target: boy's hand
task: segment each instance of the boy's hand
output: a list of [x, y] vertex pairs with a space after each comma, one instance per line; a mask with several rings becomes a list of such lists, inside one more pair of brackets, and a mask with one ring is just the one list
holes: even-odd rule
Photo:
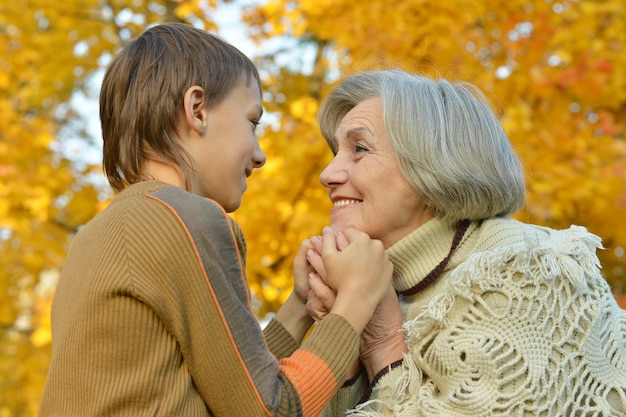
[[308, 275], [315, 270], [307, 258], [307, 253], [314, 249], [311, 239], [307, 239], [302, 242], [298, 252], [295, 257], [293, 264], [294, 286], [294, 292], [297, 297], [303, 304], [307, 304], [307, 297], [310, 290]]
[[323, 229], [321, 256], [328, 286], [337, 292], [330, 312], [343, 316], [354, 328], [360, 334], [365, 326], [369, 321], [375, 308], [385, 295], [391, 284], [393, 266], [386, 255], [382, 242], [372, 239], [365, 233], [353, 228], [349, 228], [344, 231], [345, 239], [328, 227]]

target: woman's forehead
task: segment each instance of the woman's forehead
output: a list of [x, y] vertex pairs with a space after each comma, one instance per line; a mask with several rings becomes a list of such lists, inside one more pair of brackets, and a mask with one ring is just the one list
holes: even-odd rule
[[382, 103], [380, 98], [373, 98], [361, 102], [346, 113], [336, 128], [336, 140], [340, 137], [352, 137], [361, 134], [374, 134], [383, 129], [384, 121], [382, 111]]

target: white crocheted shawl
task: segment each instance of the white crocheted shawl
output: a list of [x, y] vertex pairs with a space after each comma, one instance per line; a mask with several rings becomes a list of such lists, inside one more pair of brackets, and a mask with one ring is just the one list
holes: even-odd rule
[[[601, 240], [579, 225], [563, 231], [528, 225], [509, 219], [496, 219], [471, 226], [448, 269], [433, 289], [402, 301], [404, 305], [406, 341], [410, 349], [402, 365], [383, 377], [374, 389], [371, 399], [347, 414], [356, 416], [607, 416], [626, 416], [626, 312], [619, 308], [600, 272], [596, 249], [601, 247]], [[433, 220], [389, 249], [389, 254], [396, 267], [395, 288], [416, 284], [425, 275], [416, 273], [429, 265], [435, 265], [446, 254], [432, 248], [443, 239], [450, 243], [455, 229], [444, 221]], [[424, 260], [424, 254], [435, 257], [434, 251], [441, 254], [436, 259]]]

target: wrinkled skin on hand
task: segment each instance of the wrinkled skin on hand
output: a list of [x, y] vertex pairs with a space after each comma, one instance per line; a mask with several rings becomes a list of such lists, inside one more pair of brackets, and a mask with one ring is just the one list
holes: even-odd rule
[[[383, 367], [394, 361], [401, 358], [401, 353], [407, 351], [402, 330], [403, 320], [400, 310], [399, 301], [396, 293], [391, 284], [384, 297], [375, 309], [372, 317], [363, 331], [360, 341], [360, 359], [366, 366], [370, 380]], [[307, 296], [307, 311], [316, 320], [321, 320], [331, 309], [336, 297], [336, 293], [329, 285], [326, 278], [326, 272], [321, 254], [321, 239], [318, 235], [310, 239], [311, 247], [306, 254], [308, 263], [313, 270], [309, 274], [309, 290]], [[337, 233], [337, 250], [343, 250], [347, 245], [347, 240], [341, 233]]]

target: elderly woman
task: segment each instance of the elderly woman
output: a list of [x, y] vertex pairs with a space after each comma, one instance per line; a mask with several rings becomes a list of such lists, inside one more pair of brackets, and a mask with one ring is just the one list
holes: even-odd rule
[[[471, 85], [431, 79], [395, 70], [360, 73], [346, 79], [328, 95], [319, 112], [320, 128], [335, 157], [319, 177], [334, 205], [330, 220], [336, 232], [352, 226], [382, 241], [394, 266], [393, 284], [397, 295], [385, 297], [361, 339], [361, 370], [346, 382], [324, 414], [328, 415], [395, 416], [626, 416], [626, 313], [618, 307], [601, 273], [595, 251], [602, 246], [599, 238], [578, 225], [562, 231], [523, 223], [508, 217], [523, 206], [525, 183], [522, 166], [484, 96]], [[312, 279], [308, 310], [319, 319], [332, 304], [334, 293], [323, 284], [324, 268], [317, 254], [310, 252], [309, 261], [320, 274]]]

